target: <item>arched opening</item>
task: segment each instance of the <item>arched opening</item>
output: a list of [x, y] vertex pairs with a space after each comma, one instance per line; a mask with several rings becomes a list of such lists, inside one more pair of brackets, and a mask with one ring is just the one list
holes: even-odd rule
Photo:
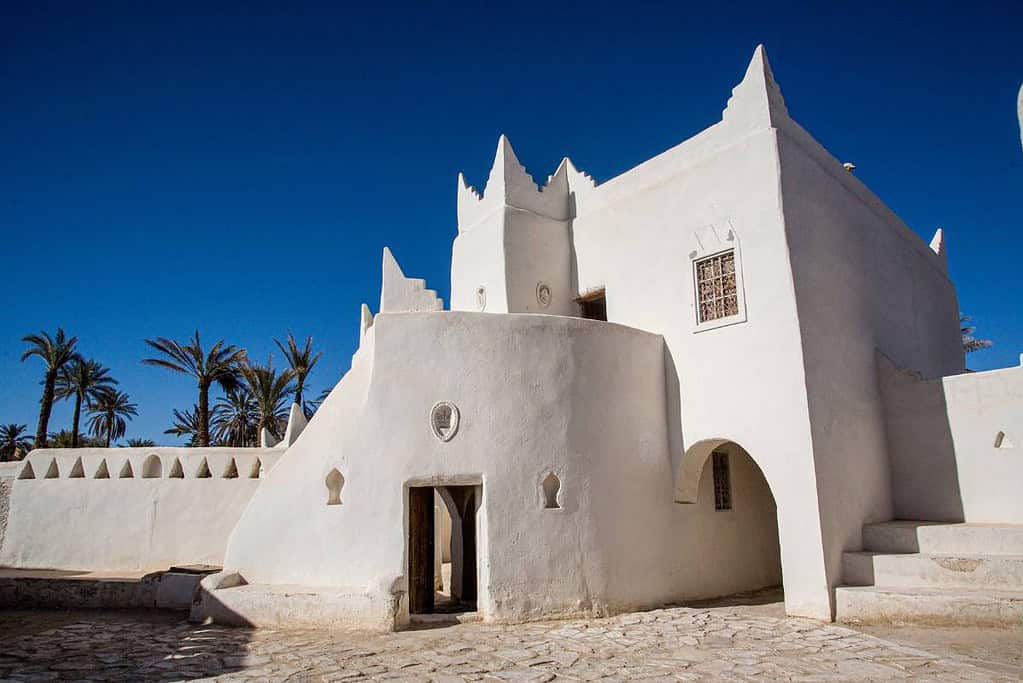
[[68, 478], [85, 478], [85, 473], [83, 463], [81, 457], [76, 459]]
[[234, 458], [231, 458], [226, 467], [221, 477], [230, 479], [237, 478], [239, 476], [236, 462]]
[[110, 475], [106, 459], [103, 459], [98, 467], [94, 476], [95, 479], [110, 479]]
[[162, 463], [159, 457], [155, 454], [150, 454], [144, 459], [142, 470], [142, 478], [162, 478]]
[[561, 486], [560, 481], [552, 471], [544, 479], [542, 483], [542, 489], [544, 500], [544, 509], [560, 509], [561, 506], [558, 498]]
[[327, 505], [341, 505], [341, 491], [345, 482], [343, 475], [335, 468], [330, 470], [325, 479], [325, 483], [328, 493]]
[[44, 478], [47, 479], [59, 478], [59, 471], [57, 463], [55, 458], [51, 460]]
[[176, 478], [183, 479], [184, 475], [183, 468], [179, 458], [175, 458], [173, 463], [169, 474], [169, 478]]
[[257, 457], [251, 466], [249, 474], [249, 478], [253, 479], [257, 479], [261, 477], [262, 464], [261, 460]]
[[134, 474], [133, 469], [129, 460], [125, 460], [124, 464], [123, 464], [119, 474], [119, 478], [134, 478]]
[[684, 593], [689, 600], [741, 595], [743, 600], [754, 599], [770, 602], [782, 600], [782, 575], [777, 506], [767, 479], [751, 455], [736, 442], [725, 439], [712, 439], [699, 442], [690, 447], [683, 458], [675, 488], [675, 501], [686, 504], [679, 507], [687, 546], [679, 560], [680, 576], [685, 577]]
[[208, 463], [207, 459], [204, 457], [201, 461], [196, 471], [195, 478], [211, 478], [211, 472]]

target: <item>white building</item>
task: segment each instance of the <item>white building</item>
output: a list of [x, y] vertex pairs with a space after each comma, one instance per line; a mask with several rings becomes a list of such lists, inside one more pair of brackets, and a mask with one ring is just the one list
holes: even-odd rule
[[[1023, 463], [1008, 446], [1023, 436], [1023, 368], [965, 375], [955, 289], [948, 275], [943, 234], [926, 244], [790, 117], [762, 48], [757, 49], [718, 124], [618, 177], [599, 184], [565, 159], [543, 187], [537, 187], [503, 136], [482, 195], [460, 178], [449, 312], [422, 280], [408, 279], [385, 249], [380, 312], [363, 307], [361, 340], [350, 370], [276, 465], [260, 480], [232, 531], [210, 540], [223, 554], [224, 571], [205, 580], [193, 614], [224, 621], [283, 625], [352, 624], [395, 629], [434, 607], [438, 494], [451, 517], [452, 594], [487, 620], [518, 620], [641, 609], [783, 584], [787, 613], [821, 619], [896, 614], [913, 595], [882, 590], [905, 580], [866, 550], [886, 550], [904, 565], [966, 551], [981, 559], [971, 579], [943, 572], [919, 580], [955, 589], [935, 610], [953, 611], [982, 593], [995, 613], [1018, 619], [1023, 588]], [[58, 505], [39, 478], [15, 480], [0, 564], [29, 567], [53, 545], [29, 522], [39, 505]], [[72, 454], [37, 451], [28, 457], [37, 470]], [[956, 525], [883, 524], [898, 519], [969, 523]]]

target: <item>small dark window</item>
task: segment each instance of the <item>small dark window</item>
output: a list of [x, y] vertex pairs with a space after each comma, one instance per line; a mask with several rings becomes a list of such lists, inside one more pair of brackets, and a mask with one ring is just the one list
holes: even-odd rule
[[590, 295], [583, 297], [578, 300], [581, 308], [581, 316], [587, 319], [607, 321], [606, 295], [604, 289]]
[[732, 500], [730, 484], [729, 463], [728, 454], [723, 452], [715, 452], [712, 454], [713, 462], [713, 472], [715, 503], [715, 511], [732, 510]]

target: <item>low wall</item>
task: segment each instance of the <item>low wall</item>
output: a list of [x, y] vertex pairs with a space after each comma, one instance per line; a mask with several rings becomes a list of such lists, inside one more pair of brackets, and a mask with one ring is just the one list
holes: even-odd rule
[[162, 570], [174, 565], [221, 565], [229, 534], [265, 475], [281, 455], [282, 449], [234, 448], [114, 448], [110, 449], [44, 449], [31, 452], [19, 465], [15, 479], [11, 480], [7, 526], [0, 543], [0, 566], [16, 568], [83, 570], [106, 572], [144, 572]]
[[1020, 484], [1023, 480], [1023, 366], [926, 380], [897, 368], [883, 355], [878, 362], [885, 404], [895, 513], [898, 518], [922, 520], [1009, 523], [1023, 523], [1023, 497], [1020, 493]]

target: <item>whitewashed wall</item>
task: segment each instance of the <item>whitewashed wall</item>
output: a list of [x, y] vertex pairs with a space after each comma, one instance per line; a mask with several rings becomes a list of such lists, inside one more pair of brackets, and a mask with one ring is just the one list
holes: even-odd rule
[[[0, 552], [0, 566], [133, 573], [168, 569], [171, 565], [196, 564], [221, 565], [228, 536], [265, 473], [280, 456], [280, 449], [159, 448], [42, 449], [31, 452], [21, 464], [11, 490], [9, 516]], [[203, 462], [209, 469], [210, 477], [198, 477]], [[182, 477], [172, 476], [179, 462]], [[236, 470], [237, 477], [225, 478]], [[153, 465], [159, 461], [159, 473]]]
[[883, 356], [878, 363], [885, 398], [889, 448], [891, 454], [895, 511], [898, 518], [1023, 524], [1023, 367], [1018, 367], [923, 380], [916, 374], [898, 369]]

